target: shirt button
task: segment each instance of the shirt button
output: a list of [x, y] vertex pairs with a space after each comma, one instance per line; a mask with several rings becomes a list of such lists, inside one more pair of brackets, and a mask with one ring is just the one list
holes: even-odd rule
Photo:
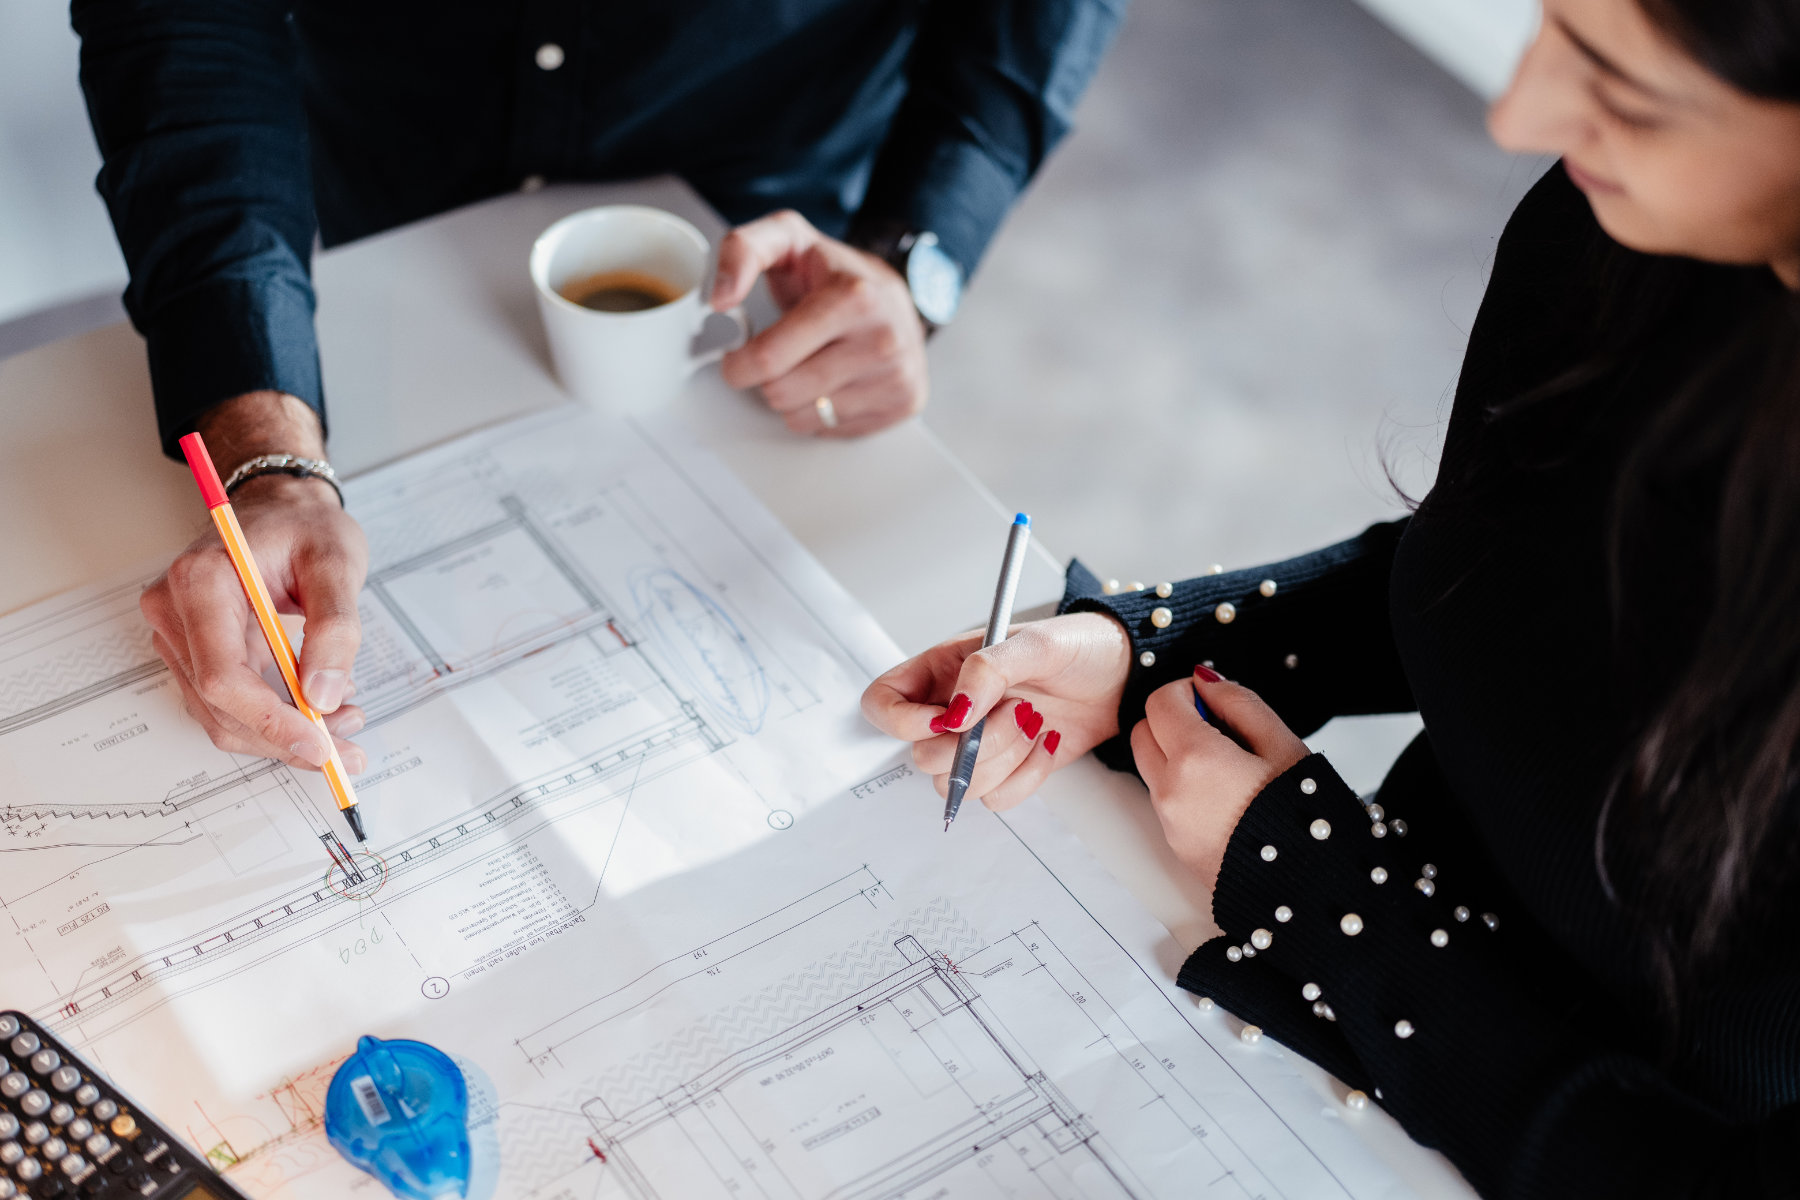
[[558, 44], [547, 42], [539, 47], [535, 53], [535, 61], [537, 66], [544, 71], [555, 71], [565, 62], [564, 50]]
[[538, 174], [533, 174], [525, 177], [519, 185], [519, 191], [526, 193], [531, 193], [542, 189], [546, 183], [545, 176]]

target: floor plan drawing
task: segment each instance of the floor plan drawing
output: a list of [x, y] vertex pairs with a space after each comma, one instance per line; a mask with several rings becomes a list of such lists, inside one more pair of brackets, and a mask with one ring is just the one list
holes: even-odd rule
[[[754, 1190], [793, 1197], [841, 1194], [835, 1180], [849, 1178], [848, 1194], [875, 1197], [902, 1196], [926, 1181], [976, 1172], [1002, 1194], [1073, 1195], [1084, 1170], [1106, 1190], [1085, 1194], [1133, 1197], [1129, 1168], [1110, 1153], [1097, 1129], [1013, 1041], [965, 972], [944, 953], [930, 954], [909, 934], [894, 943], [906, 965], [784, 1030], [716, 1063], [671, 1090], [619, 1112], [602, 1096], [584, 1106], [627, 1191], [637, 1198], [729, 1196]], [[805, 1074], [808, 1086], [855, 1091], [855, 1100], [796, 1130], [758, 1125], [738, 1100], [739, 1092], [786, 1084]], [[904, 1125], [909, 1147], [869, 1164], [858, 1135], [875, 1124]], [[837, 1141], [844, 1161], [801, 1165], [806, 1156], [828, 1154]]]
[[152, 649], [136, 603], [145, 574], [48, 601], [0, 623], [0, 998], [54, 1025], [250, 1194], [294, 1200], [377, 1193], [324, 1143], [317, 1117], [330, 1074], [363, 1033], [421, 1038], [453, 1054], [483, 1099], [476, 1113], [476, 1200], [957, 1198], [1386, 1197], [1405, 1193], [1299, 1086], [1193, 1012], [1147, 964], [1162, 933], [1040, 807], [967, 819], [946, 837], [929, 786], [859, 719], [860, 689], [899, 654], [876, 626], [722, 468], [671, 429], [615, 424], [573, 408], [501, 426], [353, 480], [347, 494], [372, 550], [355, 675], [370, 769], [356, 781], [370, 842], [351, 844], [318, 776], [212, 747]]

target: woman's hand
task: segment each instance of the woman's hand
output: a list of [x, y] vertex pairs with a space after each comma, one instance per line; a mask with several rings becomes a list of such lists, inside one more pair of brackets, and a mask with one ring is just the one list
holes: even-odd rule
[[982, 650], [980, 630], [949, 640], [897, 666], [872, 682], [862, 697], [863, 713], [877, 729], [914, 744], [914, 764], [933, 777], [940, 795], [945, 793], [959, 732], [988, 716], [969, 793], [997, 811], [1026, 799], [1059, 763], [1073, 760], [1118, 732], [1117, 712], [1129, 669], [1130, 641], [1123, 627], [1109, 616], [1081, 612], [1017, 626], [1005, 641]]
[[[1215, 886], [1225, 849], [1240, 817], [1266, 785], [1309, 754], [1307, 747], [1256, 694], [1201, 665], [1190, 682], [1182, 679], [1156, 690], [1146, 703], [1146, 716], [1132, 731], [1131, 744], [1138, 771], [1145, 781], [1168, 842], [1178, 858], [1210, 887]], [[1196, 689], [1210, 714], [1241, 738], [1242, 746], [1201, 715], [1195, 704]]]

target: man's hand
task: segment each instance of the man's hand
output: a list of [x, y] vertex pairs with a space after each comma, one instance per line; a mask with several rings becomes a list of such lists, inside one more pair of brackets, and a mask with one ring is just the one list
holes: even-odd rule
[[[180, 684], [186, 707], [223, 751], [281, 759], [290, 765], [318, 769], [328, 760], [328, 748], [314, 725], [273, 688], [261, 668], [273, 669], [262, 636], [222, 542], [210, 531], [188, 547], [141, 597], [141, 608], [153, 631], [153, 644]], [[367, 571], [367, 548], [360, 526], [343, 511], [331, 486], [320, 480], [270, 474], [245, 481], [232, 495], [233, 506], [278, 609], [307, 617], [298, 673], [308, 702], [323, 713], [351, 774], [366, 769], [366, 754], [348, 741], [364, 724], [360, 708], [342, 703], [355, 689], [349, 677], [361, 636], [356, 600]], [[258, 454], [283, 452], [323, 458], [323, 438], [316, 418], [298, 399], [275, 393], [252, 393], [217, 406], [199, 423], [221, 476]]]
[[[723, 377], [734, 388], [760, 387], [769, 404], [795, 432], [848, 437], [871, 433], [918, 413], [926, 403], [928, 390], [923, 327], [904, 279], [883, 260], [822, 234], [795, 211], [782, 211], [732, 230], [722, 243], [711, 303], [720, 312], [742, 303], [759, 275], [767, 274], [773, 296], [783, 312], [781, 320], [723, 358]], [[824, 430], [815, 401], [829, 396], [840, 423], [835, 429]]]

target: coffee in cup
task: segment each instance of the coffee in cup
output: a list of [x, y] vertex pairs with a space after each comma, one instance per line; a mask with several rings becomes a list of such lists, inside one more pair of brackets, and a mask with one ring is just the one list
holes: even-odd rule
[[700, 292], [709, 275], [712, 248], [695, 226], [669, 212], [645, 206], [615, 205], [583, 210], [556, 222], [535, 241], [529, 265], [556, 372], [568, 392], [597, 407], [617, 413], [641, 412], [667, 402], [698, 368], [716, 361], [748, 335], [742, 308], [723, 314], [738, 327], [732, 343], [699, 352], [693, 344], [713, 312]]
[[627, 269], [606, 271], [567, 283], [558, 289], [563, 297], [587, 309], [604, 312], [635, 312], [659, 307], [679, 299], [683, 291], [653, 274]]

